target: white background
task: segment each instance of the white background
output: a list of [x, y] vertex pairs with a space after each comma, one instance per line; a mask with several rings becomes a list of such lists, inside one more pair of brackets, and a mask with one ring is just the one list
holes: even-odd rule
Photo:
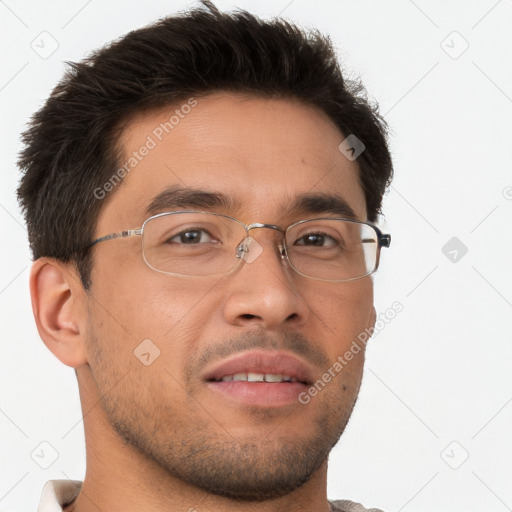
[[[381, 270], [375, 279], [377, 311], [384, 311], [397, 300], [405, 309], [370, 342], [362, 391], [349, 427], [331, 455], [328, 488], [329, 498], [347, 498], [390, 511], [472, 511], [501, 512], [512, 510], [512, 380], [510, 371], [512, 314], [511, 227], [512, 213], [512, 1], [315, 1], [295, 0], [217, 2], [222, 10], [239, 6], [266, 17], [281, 14], [300, 24], [330, 33], [346, 70], [361, 76], [371, 96], [377, 100], [393, 131], [391, 141], [396, 177], [384, 206], [387, 228], [393, 235], [391, 250], [383, 250]], [[19, 135], [31, 114], [40, 107], [63, 72], [63, 60], [78, 60], [102, 44], [193, 3], [150, 0], [129, 3], [118, 0], [26, 1], [0, 0], [1, 65], [0, 70], [1, 140], [0, 171], [0, 310], [2, 330], [0, 360], [0, 511], [35, 511], [44, 482], [56, 478], [83, 479], [85, 467], [83, 432], [76, 381], [73, 371], [59, 363], [40, 342], [32, 317], [28, 291], [29, 255], [24, 224], [14, 197], [19, 173], [14, 162], [20, 148]], [[44, 60], [30, 46], [46, 30], [59, 45], [55, 52]], [[44, 452], [49, 463], [53, 452], [43, 441], [52, 444], [59, 457], [48, 469], [40, 468], [30, 454]], [[456, 246], [441, 250], [452, 237], [457, 237]], [[47, 51], [52, 43], [45, 34]], [[459, 244], [468, 247], [463, 256]]]

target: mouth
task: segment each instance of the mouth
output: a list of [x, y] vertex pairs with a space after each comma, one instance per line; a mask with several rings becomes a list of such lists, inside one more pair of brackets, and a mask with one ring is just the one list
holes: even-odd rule
[[312, 372], [309, 366], [294, 355], [281, 351], [274, 351], [255, 350], [240, 353], [225, 360], [206, 371], [203, 377], [207, 384], [209, 390], [219, 394], [224, 398], [242, 405], [248, 405], [271, 408], [284, 406], [297, 402], [298, 395], [313, 383]]
[[255, 382], [278, 383], [284, 383], [288, 382], [291, 383], [298, 382], [307, 385], [307, 382], [301, 381], [294, 377], [287, 375], [271, 373], [245, 372], [237, 373], [223, 376], [219, 379], [211, 379], [210, 382], [229, 382], [233, 381], [238, 382]]

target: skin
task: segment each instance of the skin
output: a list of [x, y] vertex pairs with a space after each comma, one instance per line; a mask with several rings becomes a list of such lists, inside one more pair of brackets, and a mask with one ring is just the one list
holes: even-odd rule
[[[158, 274], [142, 262], [140, 236], [105, 242], [95, 246], [91, 290], [85, 292], [72, 265], [46, 258], [37, 259], [31, 273], [31, 288], [34, 312], [41, 337], [60, 361], [76, 369], [84, 418], [87, 452], [87, 470], [81, 494], [68, 510], [83, 512], [102, 510], [202, 511], [329, 511], [326, 493], [327, 455], [345, 428], [358, 394], [364, 362], [364, 349], [307, 405], [296, 403], [273, 409], [239, 404], [209, 390], [198, 374], [205, 369], [201, 356], [244, 348], [284, 349], [310, 363], [316, 381], [361, 332], [375, 323], [372, 278], [342, 283], [329, 283], [303, 278], [280, 259], [275, 247], [277, 232], [260, 228], [251, 234], [264, 247], [261, 256], [225, 277], [193, 279]], [[356, 163], [345, 158], [337, 148], [344, 136], [323, 113], [294, 100], [262, 98], [220, 92], [197, 99], [198, 104], [138, 165], [106, 199], [96, 227], [96, 237], [141, 226], [148, 215], [144, 212], [154, 196], [172, 184], [221, 192], [240, 201], [240, 208], [222, 212], [247, 223], [260, 222], [285, 226], [308, 216], [286, 215], [282, 210], [288, 199], [305, 192], [337, 193], [349, 203], [359, 220], [366, 220], [366, 206]], [[120, 141], [126, 156], [137, 150], [158, 125], [168, 119], [173, 107], [142, 113], [127, 124]], [[160, 349], [160, 356], [149, 366], [142, 365], [132, 352], [148, 337]]]

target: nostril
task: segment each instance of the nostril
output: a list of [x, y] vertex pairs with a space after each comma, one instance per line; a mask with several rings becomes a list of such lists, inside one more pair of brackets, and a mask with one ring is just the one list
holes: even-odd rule
[[240, 315], [242, 318], [250, 320], [251, 319], [256, 318], [256, 315], [250, 314], [244, 314]]

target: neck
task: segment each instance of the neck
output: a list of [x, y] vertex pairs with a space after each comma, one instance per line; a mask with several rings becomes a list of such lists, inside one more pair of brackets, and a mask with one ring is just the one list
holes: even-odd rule
[[133, 512], [143, 510], [151, 510], [155, 512], [211, 512], [215, 511], [232, 512], [274, 512], [286, 510], [288, 512], [326, 512], [330, 510], [326, 493], [327, 461], [315, 472], [310, 480], [294, 491], [278, 498], [257, 502], [239, 501], [208, 493], [172, 476], [154, 461], [150, 460], [130, 444], [120, 438], [112, 428], [99, 402], [99, 397], [88, 367], [84, 366], [77, 370], [84, 421], [86, 443], [87, 465], [85, 478], [80, 494], [70, 507], [66, 508], [66, 512], [95, 512], [102, 510]]

